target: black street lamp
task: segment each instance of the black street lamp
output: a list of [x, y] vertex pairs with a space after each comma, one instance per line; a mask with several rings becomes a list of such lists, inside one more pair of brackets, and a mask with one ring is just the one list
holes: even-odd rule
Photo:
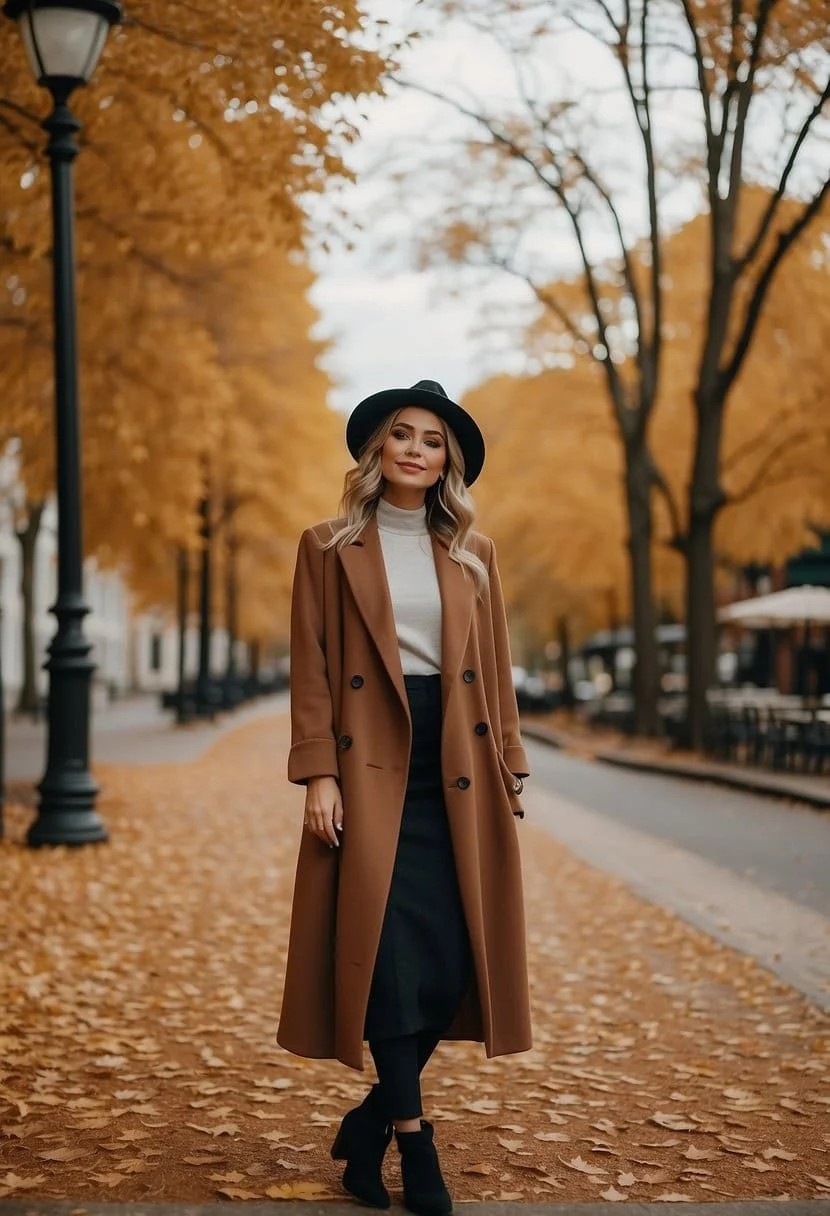
[[89, 771], [90, 682], [95, 665], [89, 657], [91, 646], [83, 631], [83, 617], [90, 611], [83, 597], [81, 487], [76, 326], [72, 164], [79, 149], [74, 138], [81, 126], [67, 106], [72, 90], [88, 82], [101, 54], [110, 25], [121, 20], [121, 6], [113, 0], [8, 0], [3, 10], [7, 17], [17, 21], [30, 66], [38, 83], [50, 90], [55, 108], [42, 125], [49, 135], [47, 150], [51, 166], [53, 234], [53, 282], [58, 530], [58, 594], [52, 610], [59, 624], [44, 665], [49, 672], [47, 771], [37, 787], [40, 795], [38, 814], [27, 835], [28, 845], [91, 843], [109, 838], [94, 805], [99, 788]]

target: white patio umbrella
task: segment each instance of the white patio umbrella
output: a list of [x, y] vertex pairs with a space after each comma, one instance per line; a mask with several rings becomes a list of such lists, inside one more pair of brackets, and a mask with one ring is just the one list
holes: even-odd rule
[[776, 592], [727, 605], [719, 610], [718, 618], [721, 623], [732, 622], [741, 624], [748, 628], [784, 628], [801, 624], [830, 624], [830, 588], [804, 585], [792, 587]]

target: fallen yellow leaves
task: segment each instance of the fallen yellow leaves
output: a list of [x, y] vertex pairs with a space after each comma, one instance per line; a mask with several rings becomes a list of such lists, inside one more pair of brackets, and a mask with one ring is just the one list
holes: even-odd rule
[[0, 1178], [0, 1196], [6, 1195], [16, 1190], [31, 1189], [40, 1185], [45, 1181], [45, 1176], [41, 1175], [25, 1178], [19, 1176], [12, 1172], [9, 1172]]
[[579, 1156], [569, 1160], [560, 1157], [559, 1160], [568, 1167], [586, 1174], [595, 1175], [600, 1175], [607, 1174], [606, 1170], [588, 1163]]
[[65, 1162], [69, 1162], [88, 1155], [89, 1150], [85, 1149], [72, 1149], [67, 1147], [57, 1149], [42, 1151], [35, 1154], [40, 1158], [46, 1160]]
[[114, 1172], [104, 1174], [94, 1173], [91, 1176], [93, 1180], [109, 1188], [119, 1185], [126, 1180], [126, 1175], [121, 1174]]
[[187, 1126], [195, 1130], [214, 1137], [222, 1135], [236, 1135], [240, 1129], [238, 1125], [233, 1123], [226, 1123], [217, 1125], [213, 1127], [206, 1127], [188, 1122]]
[[319, 1201], [344, 1198], [341, 1188], [332, 1189], [321, 1183], [307, 1182], [297, 1182], [268, 1187], [264, 1193], [266, 1198], [277, 1199]]
[[658, 1125], [674, 1131], [695, 1131], [699, 1130], [698, 1125], [690, 1121], [681, 1115], [658, 1111], [651, 1117], [650, 1121]]
[[[32, 853], [19, 846], [29, 813], [12, 805], [8, 814], [10, 840], [0, 841], [0, 902], [10, 941], [0, 973], [0, 1085], [0, 1194], [142, 1202], [150, 1194], [172, 1201], [341, 1199], [340, 1166], [328, 1156], [334, 1130], [374, 1077], [369, 1058], [364, 1076], [332, 1061], [293, 1058], [274, 1045], [300, 810], [297, 793], [273, 781], [285, 759], [286, 720], [253, 722], [221, 740], [196, 765], [105, 769], [103, 810], [112, 834], [106, 849]], [[488, 1060], [479, 1044], [443, 1043], [424, 1074], [425, 1114], [433, 1118], [444, 1170], [455, 1199], [503, 1202], [697, 1202], [721, 1199], [828, 1198], [828, 1071], [830, 1040], [826, 1016], [752, 963], [632, 894], [614, 880], [582, 864], [526, 821], [523, 831], [534, 1049], [519, 1055]], [[399, 1162], [393, 1143], [384, 1166], [388, 1188], [400, 1196]]]
[[629, 1197], [623, 1192], [619, 1192], [612, 1186], [601, 1192], [600, 1191], [600, 1196], [607, 1201], [616, 1201], [625, 1200]]

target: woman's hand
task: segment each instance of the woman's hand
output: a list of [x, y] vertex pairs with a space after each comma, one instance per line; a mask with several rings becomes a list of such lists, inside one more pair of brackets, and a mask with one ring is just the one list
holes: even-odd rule
[[307, 783], [304, 822], [306, 827], [331, 847], [339, 847], [340, 842], [336, 834], [343, 827], [343, 811], [341, 793], [337, 779], [329, 774], [309, 778]]

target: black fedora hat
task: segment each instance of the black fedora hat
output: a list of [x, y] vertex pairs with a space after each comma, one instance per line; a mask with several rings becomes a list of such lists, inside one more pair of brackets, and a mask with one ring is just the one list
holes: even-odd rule
[[464, 482], [468, 487], [476, 480], [484, 464], [485, 452], [484, 438], [476, 422], [468, 412], [451, 400], [438, 382], [430, 380], [421, 380], [408, 389], [388, 389], [377, 392], [362, 400], [354, 409], [347, 420], [346, 441], [349, 452], [357, 461], [364, 445], [374, 430], [390, 412], [412, 405], [419, 405], [434, 412], [450, 426], [461, 447], [465, 463]]

